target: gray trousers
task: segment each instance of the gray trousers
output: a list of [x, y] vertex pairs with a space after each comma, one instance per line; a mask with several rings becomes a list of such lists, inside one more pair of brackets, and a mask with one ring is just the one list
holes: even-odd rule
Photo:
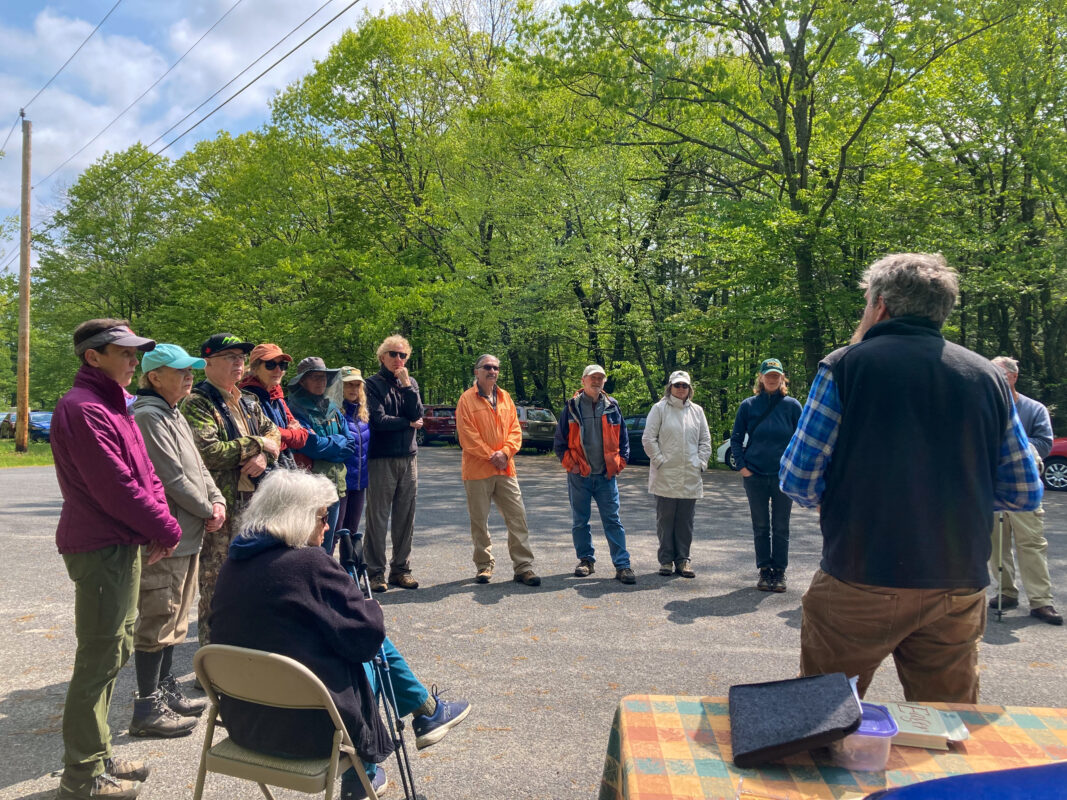
[[667, 498], [656, 495], [657, 534], [659, 539], [658, 564], [675, 564], [689, 559], [693, 535], [696, 499]]
[[413, 536], [417, 489], [417, 455], [368, 459], [368, 472], [369, 482], [366, 495], [366, 521], [364, 555], [370, 575], [384, 573], [386, 565], [386, 533], [391, 514], [392, 558], [390, 565], [390, 573], [410, 573], [410, 558]]

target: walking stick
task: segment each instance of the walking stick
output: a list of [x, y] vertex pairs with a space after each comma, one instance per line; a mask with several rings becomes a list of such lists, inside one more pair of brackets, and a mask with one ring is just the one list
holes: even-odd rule
[[1003, 601], [1002, 588], [1003, 566], [1003, 551], [1002, 549], [1003, 539], [1004, 514], [1002, 510], [998, 515], [997, 538], [997, 562], [998, 566], [997, 585], [997, 607], [995, 613], [998, 621], [1002, 621], [1003, 613], [1002, 603]]

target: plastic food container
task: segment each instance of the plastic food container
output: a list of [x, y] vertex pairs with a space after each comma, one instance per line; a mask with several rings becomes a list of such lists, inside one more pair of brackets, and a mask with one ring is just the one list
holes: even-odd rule
[[890, 748], [891, 738], [898, 733], [898, 726], [886, 707], [869, 703], [861, 702], [862, 718], [860, 727], [853, 733], [831, 744], [831, 753], [834, 764], [850, 770], [863, 771], [882, 771], [886, 769]]

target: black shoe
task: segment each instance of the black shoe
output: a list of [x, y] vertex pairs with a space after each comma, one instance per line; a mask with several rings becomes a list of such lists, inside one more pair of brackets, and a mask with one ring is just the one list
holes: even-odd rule
[[135, 699], [133, 718], [129, 727], [129, 734], [133, 736], [159, 738], [174, 738], [190, 734], [197, 724], [197, 718], [180, 716], [168, 706], [161, 690], [157, 691], [148, 697]]
[[[1018, 598], [1005, 595], [1001, 595], [1001, 603], [1000, 607], [1004, 610], [1014, 609], [1014, 608], [1018, 607]], [[998, 600], [995, 595], [989, 602], [989, 608], [996, 610], [998, 607]]]
[[756, 585], [756, 588], [761, 591], [773, 591], [773, 581], [774, 577], [772, 568], [760, 568], [759, 573], [759, 579]]
[[777, 593], [782, 593], [786, 591], [787, 587], [784, 575], [785, 575], [785, 569], [774, 569], [773, 574], [772, 581], [770, 586], [770, 590]]
[[190, 698], [185, 695], [180, 685], [171, 674], [160, 681], [159, 688], [169, 708], [181, 716], [186, 717], [197, 717], [201, 716], [210, 703], [206, 698]]
[[615, 578], [624, 584], [632, 585], [636, 583], [636, 578], [635, 574], [631, 568], [627, 567], [625, 568], [617, 569]]
[[1030, 611], [1030, 616], [1034, 617], [1046, 623], [1058, 626], [1063, 625], [1063, 619], [1061, 615], [1057, 613], [1054, 607], [1050, 605], [1037, 608]]

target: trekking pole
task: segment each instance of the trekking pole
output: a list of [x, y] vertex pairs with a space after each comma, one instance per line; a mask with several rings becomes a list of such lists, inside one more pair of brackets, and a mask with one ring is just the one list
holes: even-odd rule
[[1003, 585], [1002, 581], [1003, 575], [1003, 552], [1002, 548], [1003, 540], [1004, 514], [1002, 510], [998, 515], [997, 556], [998, 571], [997, 582], [997, 602], [996, 615], [998, 621], [1002, 621], [1003, 613], [1002, 603], [1003, 601], [1002, 589]]
[[[396, 698], [388, 661], [383, 644], [374, 658], [374, 667], [378, 678], [380, 689], [385, 699], [384, 705], [388, 730], [393, 743], [404, 793], [405, 800], [416, 800], [414, 781], [410, 758], [403, 735], [405, 724], [396, 711]], [[344, 528], [336, 533], [339, 544], [340, 563], [360, 588], [367, 599], [373, 599], [366, 564], [363, 558], [362, 533], [353, 533]]]

